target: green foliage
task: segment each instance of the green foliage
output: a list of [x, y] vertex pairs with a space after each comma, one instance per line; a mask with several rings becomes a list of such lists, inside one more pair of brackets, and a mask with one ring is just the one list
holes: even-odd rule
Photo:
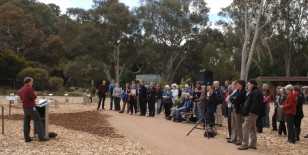
[[62, 78], [58, 77], [50, 77], [49, 81], [48, 79], [49, 86], [49, 90], [54, 91], [63, 91], [64, 89], [64, 85], [63, 87], [64, 81]]
[[19, 72], [19, 75], [18, 73], [17, 78], [18, 82], [23, 83], [23, 79], [26, 77], [32, 77], [34, 82], [33, 82], [34, 84], [33, 85], [34, 89], [40, 91], [48, 89], [49, 82], [48, 84], [49, 77], [48, 72], [44, 69], [38, 68], [34, 68], [28, 67]]
[[13, 84], [16, 78], [16, 76], [20, 71], [28, 66], [28, 64], [25, 58], [17, 56], [14, 52], [8, 49], [4, 51], [0, 51], [0, 69], [2, 72], [0, 75], [0, 84]]

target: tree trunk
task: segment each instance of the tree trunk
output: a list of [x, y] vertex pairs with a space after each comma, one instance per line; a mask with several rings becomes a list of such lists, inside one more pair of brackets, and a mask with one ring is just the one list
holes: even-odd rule
[[250, 37], [250, 27], [248, 23], [248, 7], [246, 4], [245, 11], [245, 30], [244, 43], [242, 48], [241, 67], [241, 73], [240, 78], [244, 80], [246, 80], [248, 79], [244, 77], [247, 77], [246, 72], [245, 73], [246, 69], [247, 55], [247, 50], [248, 44]]
[[113, 52], [115, 64], [115, 71], [116, 79], [115, 79], [117, 84], [118, 83], [120, 82], [120, 45], [117, 45], [114, 50]]

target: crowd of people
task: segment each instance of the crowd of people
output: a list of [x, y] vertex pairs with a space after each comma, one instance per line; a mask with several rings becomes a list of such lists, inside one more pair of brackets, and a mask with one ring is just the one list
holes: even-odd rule
[[[212, 85], [202, 85], [197, 81], [195, 86], [189, 86], [187, 83], [183, 88], [179, 88], [178, 84], [166, 85], [162, 88], [152, 82], [146, 87], [142, 79], [138, 84], [134, 81], [127, 83], [123, 90], [113, 79], [108, 87], [105, 80], [98, 88], [99, 101], [97, 109], [102, 105], [102, 109], [104, 109], [106, 94], [110, 90], [110, 109], [122, 113], [135, 114], [140, 113], [139, 116], [145, 116], [148, 109], [148, 117], [153, 117], [160, 114], [163, 109], [166, 120], [172, 120], [179, 123], [187, 117], [186, 120], [192, 120], [196, 117], [196, 124], [202, 121], [211, 128], [223, 126], [223, 119], [227, 118], [228, 133], [227, 142], [239, 145], [238, 150], [257, 149], [257, 133], [262, 133], [264, 128], [270, 128], [270, 119], [269, 115], [271, 98], [268, 84], [263, 84], [262, 88], [258, 87], [257, 81], [253, 80], [246, 81], [242, 80], [237, 80], [232, 82], [225, 80], [225, 86], [220, 86], [219, 81], [214, 81]], [[284, 87], [279, 86], [275, 95], [274, 104], [274, 113], [272, 117], [272, 122], [273, 131], [277, 131], [279, 135], [288, 135], [287, 142], [292, 144], [300, 140], [301, 122], [304, 116], [302, 107], [305, 99], [299, 86], [288, 85]], [[120, 105], [121, 99], [123, 103], [121, 109]], [[277, 129], [277, 122], [279, 122], [279, 126]]]
[[[148, 117], [153, 117], [160, 114], [164, 108], [165, 119], [177, 122], [183, 121], [183, 117], [196, 116], [196, 123], [202, 122], [211, 128], [216, 126], [220, 127], [223, 126], [223, 117], [228, 119], [227, 123], [229, 135], [226, 138], [228, 143], [239, 145], [238, 150], [257, 149], [257, 133], [263, 133], [263, 127], [270, 128], [270, 120], [269, 115], [271, 98], [268, 84], [263, 84], [262, 89], [258, 87], [258, 83], [254, 80], [250, 80], [247, 82], [243, 80], [236, 80], [231, 83], [227, 80], [224, 87], [219, 85], [219, 81], [214, 81], [212, 85], [202, 85], [197, 81], [195, 87], [185, 84], [184, 88], [179, 88], [178, 84], [166, 85], [161, 89], [160, 85], [155, 85], [152, 81], [147, 88], [142, 79], [139, 84], [134, 81], [126, 84], [124, 90], [112, 80], [111, 84], [107, 85], [105, 80], [98, 88], [98, 92], [99, 100], [97, 110], [101, 107], [104, 109], [105, 105], [106, 93], [110, 90], [110, 109], [122, 113], [127, 113], [133, 115], [139, 112], [139, 116], [145, 116], [148, 108]], [[274, 112], [272, 118], [272, 131], [276, 131], [280, 136], [287, 135], [287, 143], [293, 144], [300, 140], [301, 122], [304, 116], [303, 109], [303, 103], [305, 103], [305, 99], [300, 87], [288, 85], [284, 87], [278, 86], [276, 89], [274, 101]], [[23, 104], [24, 116], [24, 137], [26, 142], [31, 142], [33, 138], [29, 137], [30, 125], [30, 119], [34, 120], [34, 124], [40, 141], [46, 141], [43, 132], [43, 126], [36, 108], [35, 102], [36, 96], [32, 87], [33, 83], [33, 79], [27, 76], [24, 80], [25, 85], [18, 91]], [[123, 104], [121, 109], [120, 103], [122, 99]], [[308, 138], [307, 134], [304, 138]], [[279, 126], [276, 125], [279, 121]]]

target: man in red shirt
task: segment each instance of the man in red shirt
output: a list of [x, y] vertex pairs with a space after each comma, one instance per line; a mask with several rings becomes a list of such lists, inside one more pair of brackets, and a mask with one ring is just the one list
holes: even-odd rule
[[36, 108], [35, 101], [37, 97], [32, 87], [33, 83], [33, 79], [29, 77], [26, 77], [24, 80], [25, 85], [19, 90], [19, 94], [23, 104], [24, 116], [24, 137], [26, 142], [31, 142], [32, 140], [33, 139], [29, 136], [30, 132], [30, 120], [32, 119], [34, 122], [35, 127], [35, 131], [37, 132], [39, 139], [39, 141], [44, 141], [49, 140], [44, 137], [43, 125], [39, 114]]

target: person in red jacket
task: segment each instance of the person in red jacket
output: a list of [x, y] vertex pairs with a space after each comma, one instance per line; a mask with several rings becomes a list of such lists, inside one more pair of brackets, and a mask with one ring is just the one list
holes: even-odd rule
[[24, 112], [24, 129], [23, 127], [25, 142], [31, 142], [32, 140], [33, 139], [29, 136], [30, 132], [30, 120], [32, 119], [34, 121], [35, 129], [38, 135], [40, 141], [44, 141], [49, 140], [44, 137], [43, 125], [39, 114], [36, 108], [36, 106], [35, 101], [37, 97], [32, 87], [33, 83], [33, 79], [29, 77], [26, 77], [24, 80], [24, 86], [19, 90], [19, 94], [22, 101], [22, 104]]
[[295, 133], [294, 122], [294, 118], [296, 114], [296, 97], [292, 92], [294, 88], [292, 85], [287, 85], [285, 88], [288, 95], [286, 99], [285, 103], [282, 107], [282, 109], [286, 117], [287, 126], [288, 134], [288, 143], [294, 144], [295, 142]]

